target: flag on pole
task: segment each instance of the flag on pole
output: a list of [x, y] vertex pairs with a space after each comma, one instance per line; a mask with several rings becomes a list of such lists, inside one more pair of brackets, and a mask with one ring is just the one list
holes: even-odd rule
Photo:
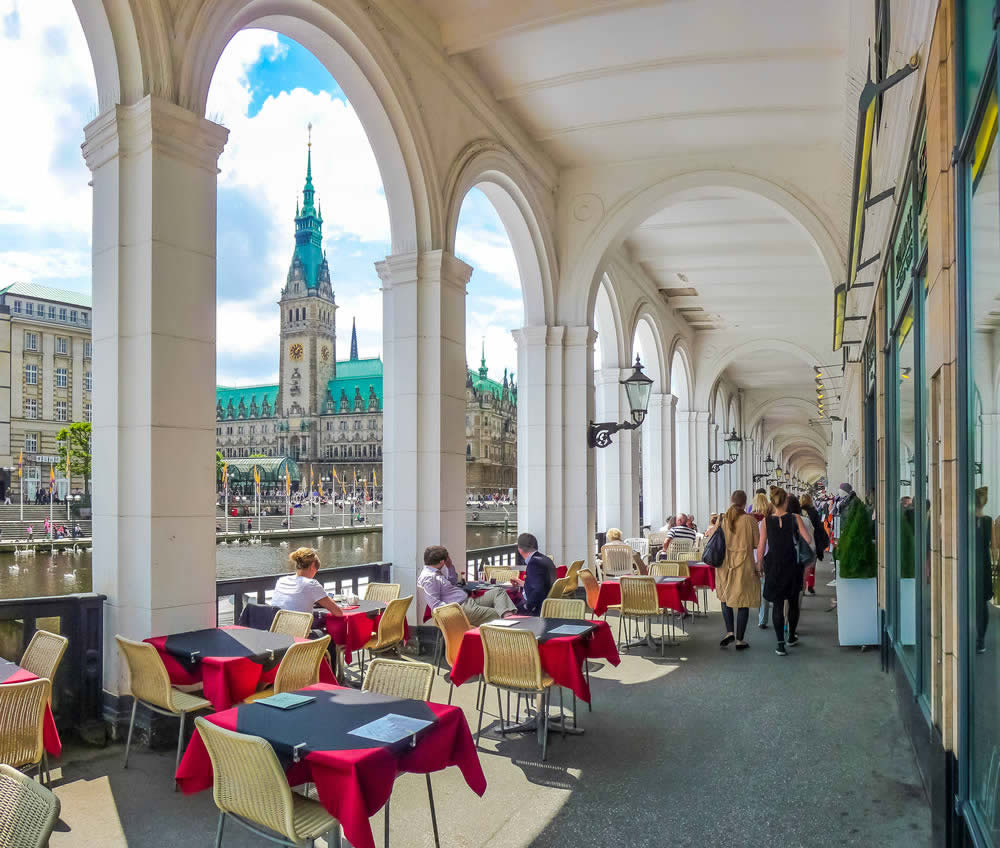
[[256, 489], [259, 494], [260, 487], [260, 477], [258, 467], [255, 463], [253, 470]]
[[309, 467], [309, 495], [311, 498], [313, 491], [314, 484], [313, 477], [313, 467], [311, 464]]
[[224, 490], [227, 486], [228, 480], [228, 464], [223, 461], [222, 470], [222, 483]]
[[22, 450], [19, 454], [17, 470], [19, 479], [22, 475], [23, 459], [23, 451]]
[[377, 486], [377, 475], [375, 471], [373, 469], [373, 490], [378, 487]]
[[363, 482], [363, 496], [365, 501], [368, 502], [368, 497], [367, 480], [366, 478]]
[[355, 487], [357, 483], [357, 473], [356, 469], [354, 469], [353, 474], [353, 480]]
[[66, 472], [67, 480], [69, 480], [71, 472], [70, 469], [71, 453], [69, 449], [67, 449], [66, 462]]
[[286, 496], [290, 496], [291, 490], [291, 483], [289, 469], [286, 463], [285, 469], [286, 475]]
[[322, 484], [322, 476], [318, 474], [317, 478], [318, 482], [318, 491], [320, 499], [324, 498], [324, 494]]
[[53, 492], [55, 487], [55, 477], [54, 466], [50, 463], [50, 492]]

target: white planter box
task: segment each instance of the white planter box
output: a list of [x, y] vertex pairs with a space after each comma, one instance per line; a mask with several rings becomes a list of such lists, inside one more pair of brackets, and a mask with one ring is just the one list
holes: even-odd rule
[[878, 624], [877, 601], [877, 579], [844, 578], [839, 576], [839, 568], [836, 582], [838, 631], [840, 646], [878, 645], [880, 641]]
[[899, 601], [900, 631], [899, 636], [900, 644], [906, 646], [916, 645], [916, 634], [915, 629], [916, 619], [915, 578], [899, 578]]

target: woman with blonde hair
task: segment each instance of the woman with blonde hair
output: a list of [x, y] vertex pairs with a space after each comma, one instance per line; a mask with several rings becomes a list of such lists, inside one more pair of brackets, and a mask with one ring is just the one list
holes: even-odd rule
[[[603, 562], [603, 554], [604, 550], [608, 545], [627, 546], [623, 539], [621, 530], [617, 528], [609, 528], [606, 533], [606, 545], [602, 546], [600, 555]], [[632, 556], [633, 564], [639, 574], [648, 574], [648, 568], [638, 553], [632, 550]]]
[[[759, 490], [754, 496], [751, 515], [758, 524], [758, 534], [764, 533], [762, 523], [768, 515], [773, 514], [774, 508], [764, 490]], [[758, 625], [760, 629], [767, 629], [771, 603], [762, 597], [759, 608]], [[754, 554], [759, 569], [763, 569], [763, 563], [757, 560], [757, 553], [755, 549]], [[761, 587], [763, 591], [763, 577], [761, 577]]]
[[321, 564], [314, 548], [301, 547], [289, 554], [289, 559], [295, 568], [295, 573], [284, 575], [278, 579], [269, 605], [283, 609], [302, 612], [311, 612], [316, 605], [324, 608], [337, 617], [344, 613], [328, 595], [324, 587], [314, 578]]
[[749, 615], [749, 608], [760, 606], [761, 589], [757, 565], [754, 561], [753, 552], [758, 543], [758, 523], [746, 512], [747, 496], [743, 490], [736, 490], [731, 497], [731, 506], [719, 520], [719, 526], [724, 536], [726, 547], [725, 557], [716, 574], [717, 587], [716, 591], [722, 607], [722, 612], [727, 631], [726, 635], [720, 642], [720, 647], [726, 648], [735, 641], [737, 651], [750, 647], [744, 638]]
[[[763, 562], [765, 578], [763, 596], [773, 604], [773, 622], [777, 640], [776, 653], [780, 656], [787, 656], [786, 645], [795, 646], [800, 643], [796, 633], [799, 617], [800, 592], [803, 584], [803, 570], [798, 561], [796, 537], [800, 536], [808, 542], [812, 542], [812, 534], [800, 515], [789, 512], [788, 496], [784, 489], [778, 488], [770, 497], [775, 513], [766, 517], [763, 523], [764, 531], [759, 538], [757, 549], [757, 562]], [[786, 640], [784, 606], [786, 600], [788, 604], [788, 632]]]

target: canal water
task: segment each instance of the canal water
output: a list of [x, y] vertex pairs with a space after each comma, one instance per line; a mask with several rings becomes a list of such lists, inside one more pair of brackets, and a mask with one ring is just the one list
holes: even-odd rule
[[[276, 542], [257, 545], [218, 545], [216, 549], [216, 574], [219, 579], [274, 574], [289, 570], [288, 555], [290, 550], [303, 545], [316, 548], [324, 567], [356, 565], [380, 560], [382, 556], [382, 537], [379, 529], [347, 535], [303, 537], [289, 539], [286, 546]], [[16, 556], [12, 553], [0, 553], [0, 598], [37, 597], [92, 591], [91, 554], [87, 552], [58, 551], [54, 553], [39, 553], [34, 556]], [[516, 535], [512, 533], [505, 534], [502, 528], [467, 526], [467, 549], [490, 547], [514, 542]]]

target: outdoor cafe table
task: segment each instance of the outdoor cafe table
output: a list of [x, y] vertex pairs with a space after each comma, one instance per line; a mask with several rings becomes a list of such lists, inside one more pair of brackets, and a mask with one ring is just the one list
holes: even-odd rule
[[[378, 624], [386, 607], [386, 602], [370, 600], [361, 600], [355, 605], [338, 603], [344, 616], [326, 615], [325, 620], [326, 629], [333, 642], [344, 649], [344, 659], [347, 664], [351, 664], [353, 652], [361, 649], [377, 630]], [[409, 635], [408, 623], [404, 623], [404, 636], [408, 641]]]
[[[51, 709], [51, 703], [46, 705], [43, 721], [43, 745], [47, 754], [53, 757], [59, 757], [61, 753], [61, 742]], [[22, 668], [15, 663], [0, 659], [0, 685], [29, 682], [38, 679], [36, 675]]]
[[[396, 776], [402, 773], [427, 774], [457, 765], [470, 788], [480, 796], [486, 791], [486, 781], [464, 713], [460, 708], [414, 700], [400, 699], [319, 683], [297, 692], [317, 697], [314, 702], [288, 710], [277, 709], [258, 702], [237, 707], [207, 716], [206, 720], [222, 728], [265, 738], [274, 748], [285, 769], [290, 784], [314, 783], [321, 805], [338, 820], [349, 843], [356, 848], [375, 848], [369, 819], [388, 802]], [[196, 729], [175, 776], [183, 793], [191, 794], [213, 786], [213, 768], [203, 741]], [[389, 745], [350, 732], [391, 713], [431, 721], [431, 725], [410, 738]]]
[[[224, 710], [253, 694], [261, 683], [273, 683], [281, 658], [294, 642], [307, 641], [282, 634], [236, 626], [227, 626], [149, 638], [145, 640], [156, 648], [167, 670], [170, 682], [175, 685], [203, 684], [203, 694], [216, 710]], [[333, 672], [327, 663], [320, 663], [320, 679], [325, 682], [334, 682]]]
[[[504, 587], [512, 602], [516, 605], [521, 601], [523, 596], [522, 589], [509, 583], [496, 584], [479, 581], [468, 581], [464, 584], [458, 584], [467, 591], [470, 597], [475, 598], [481, 597], [492, 588], [499, 586]], [[429, 605], [425, 605], [423, 616], [423, 622], [429, 621], [432, 617], [432, 611]]]
[[712, 566], [702, 563], [688, 562], [689, 576], [691, 583], [694, 588], [706, 588], [714, 591], [716, 588], [716, 569]]
[[[603, 621], [587, 621], [574, 619], [515, 617], [515, 628], [533, 630], [538, 641], [542, 669], [560, 686], [569, 689], [582, 700], [589, 703], [591, 697], [588, 682], [582, 670], [586, 659], [606, 659], [615, 666], [619, 665], [620, 659], [615, 640], [607, 623]], [[451, 673], [451, 681], [457, 686], [484, 672], [484, 657], [480, 628], [473, 628], [465, 632]], [[594, 625], [588, 633], [566, 636], [551, 634], [552, 630], [562, 625]]]
[[[677, 577], [655, 577], [658, 600], [658, 604], [661, 609], [671, 609], [683, 615], [686, 611], [683, 602], [691, 602], [697, 605], [697, 596], [689, 578]], [[621, 587], [618, 578], [602, 581], [598, 598], [594, 608], [595, 615], [600, 616], [604, 615], [610, 607], [621, 604]]]

